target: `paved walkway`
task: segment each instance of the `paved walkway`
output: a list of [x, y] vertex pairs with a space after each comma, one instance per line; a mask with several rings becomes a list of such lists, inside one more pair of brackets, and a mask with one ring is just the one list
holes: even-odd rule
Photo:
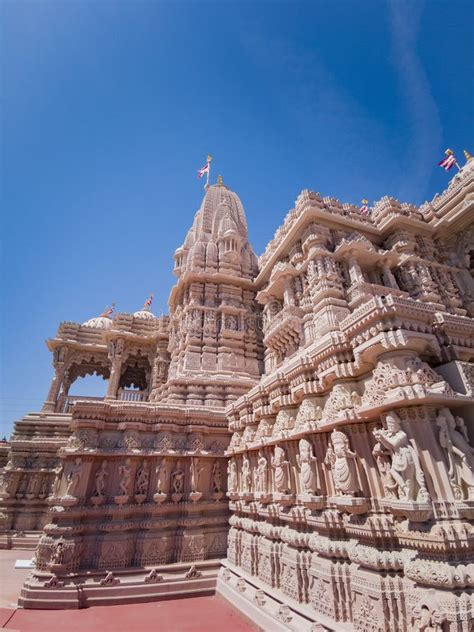
[[16, 559], [30, 559], [33, 551], [11, 550], [0, 550], [0, 630], [12, 632], [52, 632], [56, 630], [62, 632], [254, 632], [258, 629], [250, 624], [224, 600], [217, 596], [209, 596], [168, 600], [150, 603], [110, 606], [97, 606], [79, 610], [32, 610], [16, 609], [16, 602], [23, 582], [29, 571], [25, 569], [13, 569]]

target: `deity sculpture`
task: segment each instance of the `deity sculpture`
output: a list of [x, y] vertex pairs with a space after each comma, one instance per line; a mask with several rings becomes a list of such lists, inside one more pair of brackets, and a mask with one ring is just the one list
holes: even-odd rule
[[277, 445], [274, 447], [274, 453], [271, 462], [274, 472], [275, 488], [277, 492], [285, 493], [289, 491], [289, 463], [286, 459], [286, 454], [284, 449]]
[[316, 475], [312, 464], [316, 461], [311, 443], [302, 437], [299, 442], [299, 454], [296, 455], [297, 464], [300, 469], [300, 478], [301, 488], [303, 492], [314, 493], [317, 486]]
[[251, 473], [250, 462], [247, 456], [248, 455], [244, 455], [243, 460], [241, 474], [242, 488], [242, 492], [247, 493], [245, 492], [250, 492], [251, 488]]
[[59, 492], [62, 479], [62, 475], [64, 466], [63, 467], [63, 462], [59, 462], [61, 463], [56, 467], [54, 471], [55, 473], [55, 477], [53, 485], [53, 496], [57, 496]]
[[228, 477], [228, 490], [231, 492], [235, 492], [237, 489], [237, 468], [236, 463], [234, 459], [230, 459], [228, 463], [227, 471]]
[[325, 464], [331, 467], [336, 494], [341, 496], [352, 495], [360, 490], [357, 476], [356, 463], [356, 454], [350, 450], [348, 436], [344, 433], [334, 429], [332, 433], [326, 454], [325, 460]]
[[80, 482], [82, 470], [82, 461], [80, 457], [75, 458], [75, 462], [70, 471], [67, 478], [67, 488], [66, 492], [67, 496], [71, 496], [74, 497]]
[[268, 489], [268, 478], [267, 469], [268, 467], [267, 460], [262, 451], [260, 449], [257, 464], [255, 482], [255, 491], [266, 493]]
[[37, 473], [33, 473], [30, 478], [28, 484], [27, 490], [27, 494], [34, 495], [35, 495], [37, 490], [38, 478], [39, 478]]
[[474, 450], [469, 443], [464, 421], [461, 417], [454, 418], [451, 412], [448, 408], [443, 408], [438, 412], [437, 423], [440, 429], [439, 434], [439, 441], [441, 446], [446, 450], [448, 463], [448, 473], [455, 498], [459, 500], [465, 499], [474, 500]]
[[61, 537], [56, 543], [52, 551], [50, 560], [51, 564], [59, 565], [63, 564], [65, 551], [64, 546], [64, 541]]
[[213, 465], [212, 470], [212, 488], [215, 493], [222, 492], [222, 474], [220, 462], [219, 460], [216, 460]]
[[183, 493], [184, 481], [184, 472], [181, 468], [181, 462], [178, 460], [176, 468], [171, 474], [172, 486], [173, 493], [179, 494]]
[[442, 622], [443, 617], [436, 612], [434, 612], [426, 605], [422, 605], [421, 607], [417, 608], [414, 614], [410, 631], [413, 632], [442, 632], [443, 628]]
[[24, 473], [20, 478], [17, 491], [18, 496], [19, 495], [24, 495], [26, 494], [28, 481], [27, 477]]
[[49, 477], [46, 475], [44, 475], [41, 482], [40, 492], [40, 496], [45, 498], [48, 494], [49, 488]]
[[156, 468], [157, 481], [156, 488], [157, 493], [162, 494], [160, 493], [165, 493], [167, 474], [167, 469], [166, 458], [161, 459]]
[[124, 464], [122, 464], [119, 468], [120, 484], [119, 482], [120, 491], [123, 496], [127, 496], [130, 494], [131, 476], [131, 462], [129, 458], [127, 458]]
[[397, 499], [397, 484], [394, 479], [391, 472], [391, 464], [388, 450], [386, 450], [380, 442], [377, 442], [372, 451], [372, 455], [374, 456], [380, 475], [385, 498], [390, 499]]
[[205, 468], [203, 467], [199, 467], [199, 459], [191, 458], [190, 469], [191, 491], [196, 493], [198, 490], [201, 475]]
[[102, 498], [104, 494], [106, 479], [108, 475], [107, 466], [107, 461], [103, 459], [100, 469], [96, 471], [95, 480], [95, 496]]
[[398, 496], [400, 500], [413, 501], [428, 501], [430, 498], [426, 488], [425, 480], [416, 449], [410, 442], [406, 433], [402, 428], [400, 419], [396, 413], [391, 412], [386, 415], [386, 429], [375, 429], [373, 433], [376, 439], [388, 450], [392, 457], [390, 472], [398, 488]]
[[136, 493], [140, 495], [146, 495], [148, 491], [149, 483], [149, 471], [148, 464], [147, 460], [143, 460], [143, 462], [136, 475], [135, 485]]

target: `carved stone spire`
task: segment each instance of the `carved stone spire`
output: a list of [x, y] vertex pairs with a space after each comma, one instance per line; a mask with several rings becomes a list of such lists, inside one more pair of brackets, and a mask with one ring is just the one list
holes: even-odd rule
[[[171, 293], [169, 302], [171, 323], [169, 351], [171, 355], [168, 385], [165, 392], [159, 397], [166, 401], [196, 405], [224, 406], [255, 382], [259, 375], [260, 345], [258, 334], [254, 284], [253, 280], [258, 271], [256, 256], [248, 241], [246, 216], [240, 198], [220, 181], [208, 189], [183, 244], [175, 253], [175, 273], [179, 279]], [[239, 375], [239, 379], [229, 383], [229, 377]]]

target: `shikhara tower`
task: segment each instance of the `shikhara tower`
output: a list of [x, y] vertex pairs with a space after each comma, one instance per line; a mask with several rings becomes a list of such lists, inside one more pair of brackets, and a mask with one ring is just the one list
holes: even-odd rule
[[200, 208], [182, 246], [176, 250], [174, 271], [179, 280], [171, 293], [169, 304], [171, 313], [169, 350], [171, 357], [167, 383], [152, 393], [152, 400], [179, 404], [202, 405], [214, 408], [225, 406], [248, 390], [260, 376], [262, 348], [257, 336], [257, 312], [253, 280], [257, 273], [257, 259], [248, 241], [246, 216], [239, 197], [224, 185], [219, 177], [219, 183], [208, 188]]
[[[56, 373], [43, 410], [16, 423], [6, 466], [2, 469], [0, 545], [37, 543], [37, 567], [19, 599], [24, 607], [71, 607], [210, 592], [216, 589], [267, 631], [471, 632], [473, 616], [474, 420], [474, 225], [474, 160], [469, 160], [443, 193], [418, 208], [385, 196], [364, 216], [353, 206], [305, 189], [258, 261], [248, 243], [246, 219], [240, 199], [221, 182], [209, 187], [182, 246], [175, 253], [176, 284], [170, 295], [170, 315], [156, 319], [150, 309], [77, 323], [63, 323], [49, 344]], [[106, 397], [72, 398], [68, 389], [77, 377], [96, 372], [109, 382]]]

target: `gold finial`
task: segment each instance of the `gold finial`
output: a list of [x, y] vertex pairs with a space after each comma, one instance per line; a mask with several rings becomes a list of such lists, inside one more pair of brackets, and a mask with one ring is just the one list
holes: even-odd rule
[[467, 163], [473, 159], [473, 157], [468, 151], [464, 149], [463, 151], [466, 162]]
[[207, 157], [207, 161], [209, 164], [212, 160], [212, 157], [213, 156], [209, 155]]
[[223, 184], [223, 180], [221, 175], [218, 175], [217, 179], [217, 183], [218, 185], [222, 185]]
[[451, 154], [452, 156], [454, 152], [450, 149], [449, 148], [445, 150], [445, 155], [450, 156]]

